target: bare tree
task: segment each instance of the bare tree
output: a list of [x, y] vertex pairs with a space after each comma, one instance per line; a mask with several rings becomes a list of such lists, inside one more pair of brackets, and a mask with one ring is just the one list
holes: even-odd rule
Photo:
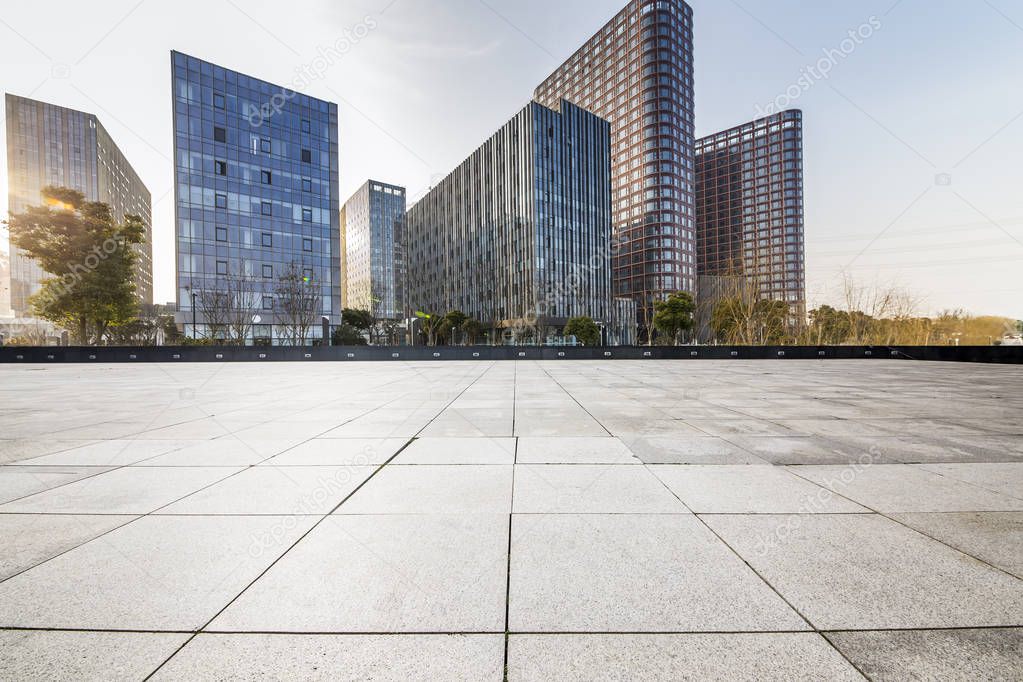
[[195, 303], [205, 327], [204, 336], [210, 341], [227, 341], [231, 306], [231, 294], [224, 281], [217, 279], [195, 292]]
[[230, 305], [228, 316], [228, 326], [230, 342], [236, 345], [245, 345], [255, 322], [254, 318], [260, 308], [261, 296], [256, 284], [250, 277], [229, 275], [225, 279], [229, 296]]
[[275, 289], [278, 308], [278, 317], [282, 322], [282, 339], [287, 345], [304, 346], [311, 330], [315, 325], [322, 309], [319, 287], [314, 284], [311, 277], [301, 271], [295, 263], [291, 263], [278, 280]]

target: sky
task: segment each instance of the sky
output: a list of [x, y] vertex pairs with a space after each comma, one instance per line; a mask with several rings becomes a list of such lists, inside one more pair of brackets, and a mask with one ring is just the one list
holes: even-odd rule
[[[1023, 0], [857, 0], [690, 0], [694, 13], [697, 135], [706, 135], [754, 119], [777, 106], [803, 109], [808, 297], [810, 306], [841, 302], [844, 274], [862, 287], [901, 287], [919, 300], [923, 314], [951, 308], [1023, 319], [1023, 92]], [[624, 0], [298, 0], [284, 4], [265, 0], [108, 0], [90, 3], [56, 0], [46, 3], [7, 3], [0, 18], [0, 86], [3, 90], [96, 114], [153, 193], [155, 299], [174, 300], [174, 238], [170, 50], [175, 49], [275, 83], [292, 85], [300, 72], [315, 73], [304, 92], [339, 103], [342, 201], [369, 178], [405, 185], [413, 199], [452, 169], [528, 102], [535, 87], [624, 5]], [[6, 216], [6, 157], [0, 165], [0, 211]]]

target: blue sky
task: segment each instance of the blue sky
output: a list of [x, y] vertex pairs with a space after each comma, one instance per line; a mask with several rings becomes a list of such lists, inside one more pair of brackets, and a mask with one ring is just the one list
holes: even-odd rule
[[[751, 119], [792, 86], [798, 95], [790, 105], [805, 110], [808, 287], [811, 304], [838, 301], [843, 270], [863, 285], [896, 284], [919, 296], [924, 313], [951, 307], [1023, 318], [1023, 177], [1018, 159], [1023, 157], [1023, 7], [1021, 0], [980, 0], [968, 3], [939, 0], [880, 0], [800, 2], [789, 0], [693, 0], [696, 41], [697, 129], [701, 136]], [[274, 82], [289, 84], [303, 68], [318, 71], [305, 91], [339, 103], [341, 114], [341, 192], [344, 199], [369, 177], [406, 185], [414, 197], [447, 172], [528, 101], [535, 86], [622, 7], [623, 0], [344, 0], [295, 0], [287, 5], [261, 0], [110, 1], [88, 4], [61, 1], [7, 6], [0, 23], [0, 70], [3, 90], [97, 113], [153, 192], [157, 300], [173, 297], [173, 227], [169, 50], [177, 49]], [[836, 51], [828, 78], [797, 87], [805, 67], [816, 64], [827, 50]], [[338, 56], [325, 65], [316, 58], [333, 45]], [[869, 37], [847, 42], [849, 30]]]

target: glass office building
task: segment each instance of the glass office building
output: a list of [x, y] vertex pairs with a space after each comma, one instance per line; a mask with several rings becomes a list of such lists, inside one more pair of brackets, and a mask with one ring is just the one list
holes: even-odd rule
[[341, 308], [340, 255], [340, 204], [338, 192], [338, 106], [177, 52], [171, 52], [174, 119], [175, 199], [178, 318], [188, 335], [205, 336], [214, 320], [203, 320], [207, 305], [192, 306], [206, 292], [228, 289], [243, 291], [242, 304], [232, 306], [232, 315], [251, 314], [250, 341], [275, 342], [282, 338], [282, 314], [276, 290], [283, 274], [296, 271], [318, 288], [320, 307], [312, 337], [320, 337], [320, 316], [327, 316], [333, 325], [339, 324]]
[[549, 107], [564, 98], [612, 123], [614, 230], [616, 244], [613, 277], [615, 295], [631, 297], [637, 302], [640, 327], [648, 326], [654, 302], [676, 291], [694, 291], [696, 271], [694, 147], [693, 14], [691, 8], [681, 0], [633, 0], [535, 90], [534, 99]]
[[754, 283], [763, 298], [786, 301], [790, 306], [794, 321], [801, 322], [805, 317], [805, 264], [802, 129], [802, 111], [788, 110], [778, 114], [738, 126], [697, 141], [697, 188], [698, 266], [702, 276], [741, 276], [743, 280]]
[[[153, 303], [151, 194], [95, 115], [14, 95], [5, 96], [6, 116], [9, 210], [13, 215], [42, 202], [41, 191], [46, 186], [68, 187], [82, 192], [87, 200], [108, 203], [115, 220], [122, 222], [127, 214], [142, 217], [146, 231], [144, 242], [133, 247], [137, 253], [135, 287], [141, 304]], [[11, 244], [9, 300], [16, 317], [31, 317], [29, 298], [40, 290], [42, 280], [50, 276], [32, 259]]]
[[490, 330], [503, 330], [517, 341], [562, 326], [569, 318], [583, 314], [605, 323], [610, 307], [611, 171], [610, 126], [606, 121], [565, 101], [558, 112], [532, 102], [411, 208], [406, 215], [411, 310], [440, 315], [459, 309]]
[[343, 206], [341, 223], [342, 235], [342, 301], [344, 307], [370, 311], [376, 320], [405, 320], [404, 297], [405, 268], [404, 221], [406, 206], [406, 188], [371, 180], [363, 185]]

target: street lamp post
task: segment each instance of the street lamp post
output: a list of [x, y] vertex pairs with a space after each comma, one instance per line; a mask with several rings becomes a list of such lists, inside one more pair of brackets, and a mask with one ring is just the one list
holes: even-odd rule
[[192, 318], [193, 326], [192, 332], [193, 340], [197, 340], [197, 321], [196, 302], [197, 294], [192, 287], [190, 283], [186, 288], [190, 295], [191, 301]]

